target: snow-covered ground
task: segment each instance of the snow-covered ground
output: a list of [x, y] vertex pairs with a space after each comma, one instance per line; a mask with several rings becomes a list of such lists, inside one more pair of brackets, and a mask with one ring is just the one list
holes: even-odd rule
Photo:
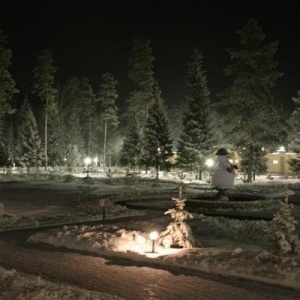
[[[149, 233], [154, 230], [161, 234], [171, 221], [171, 216], [156, 212], [151, 219], [133, 221], [134, 217], [125, 223], [118, 221], [117, 217], [144, 213], [151, 215], [151, 211], [137, 211], [125, 208], [113, 203], [114, 199], [136, 195], [147, 202], [146, 196], [151, 194], [152, 198], [170, 195], [170, 191], [175, 192], [178, 183], [157, 185], [150, 183], [144, 186], [131, 184], [127, 186], [120, 184], [97, 184], [89, 186], [75, 182], [64, 183], [60, 181], [13, 179], [2, 179], [2, 186], [18, 181], [18, 189], [14, 189], [14, 195], [0, 190], [0, 232], [9, 230], [15, 227], [37, 227], [43, 224], [49, 225], [57, 223], [62, 224], [61, 228], [55, 229], [44, 229], [29, 237], [28, 241], [32, 243], [46, 243], [51, 245], [108, 255], [116, 255], [134, 260], [151, 262], [156, 265], [177, 265], [181, 267], [257, 280], [290, 287], [300, 288], [300, 257], [283, 257], [274, 255], [265, 237], [266, 221], [260, 220], [235, 220], [222, 217], [213, 217], [194, 213], [192, 218], [188, 223], [197, 242], [197, 247], [185, 249], [179, 248], [166, 248], [149, 239]], [[0, 267], [1, 288], [0, 293], [0, 299], [121, 299], [115, 296], [81, 290], [74, 287], [66, 287], [60, 289], [58, 285], [39, 278], [19, 273], [14, 270], [6, 270]], [[70, 211], [68, 200], [64, 207], [61, 199], [57, 199], [57, 195], [68, 192], [74, 197], [81, 194], [96, 196], [101, 199], [113, 194], [119, 197], [110, 197], [110, 205], [106, 212], [106, 219], [115, 218], [115, 222], [89, 226], [84, 221], [90, 219], [102, 219], [101, 207], [98, 214], [83, 214], [81, 209], [74, 209]], [[283, 186], [287, 184], [298, 184], [298, 179], [286, 179], [278, 178], [271, 181], [265, 177], [256, 180], [255, 184], [247, 186], [237, 181], [236, 186], [245, 191], [260, 194], [284, 194]], [[22, 187], [35, 187], [35, 193], [28, 191], [24, 194]], [[79, 200], [70, 199], [77, 205], [81, 205]], [[189, 193], [200, 192], [190, 187]], [[194, 181], [191, 186], [203, 183]], [[77, 220], [82, 222], [75, 225], [71, 225]], [[173, 202], [170, 197], [170, 208]]]

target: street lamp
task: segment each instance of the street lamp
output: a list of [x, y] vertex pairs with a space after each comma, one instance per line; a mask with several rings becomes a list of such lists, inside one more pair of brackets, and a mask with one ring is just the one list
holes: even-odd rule
[[89, 166], [91, 163], [91, 158], [90, 157], [86, 157], [84, 160], [85, 166], [86, 164], [86, 169], [87, 177], [89, 177]]
[[152, 231], [149, 235], [149, 237], [152, 242], [152, 253], [156, 252], [155, 251], [155, 242], [158, 238], [159, 235], [157, 231]]
[[161, 148], [159, 147], [157, 147], [156, 160], [156, 180], [158, 180], [159, 176], [159, 156], [161, 152]]
[[214, 160], [212, 159], [207, 159], [206, 161], [206, 165], [208, 168], [209, 177], [209, 181], [208, 181], [210, 184], [211, 180], [211, 169], [214, 164]]

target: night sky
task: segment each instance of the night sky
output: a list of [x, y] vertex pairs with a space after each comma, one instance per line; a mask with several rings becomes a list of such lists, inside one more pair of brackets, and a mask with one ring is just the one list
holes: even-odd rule
[[36, 65], [37, 56], [44, 49], [50, 49], [54, 56], [54, 64], [58, 69], [56, 76], [61, 83], [70, 76], [86, 76], [90, 81], [94, 89], [98, 89], [101, 75], [106, 72], [111, 72], [119, 82], [119, 88], [126, 99], [128, 61], [131, 54], [135, 37], [146, 37], [150, 39], [155, 60], [155, 75], [158, 80], [162, 95], [168, 104], [182, 102], [184, 95], [187, 62], [194, 48], [198, 46], [204, 56], [204, 67], [207, 72], [207, 79], [212, 101], [216, 100], [216, 94], [221, 91], [232, 81], [224, 75], [223, 69], [230, 60], [225, 48], [235, 46], [238, 40], [236, 31], [243, 28], [250, 17], [257, 19], [265, 34], [267, 41], [279, 40], [277, 59], [279, 63], [278, 70], [286, 74], [277, 81], [277, 87], [272, 90], [275, 100], [283, 103], [290, 110], [292, 106], [292, 99], [300, 88], [300, 20], [296, 7], [271, 4], [273, 7], [263, 7], [252, 2], [251, 6], [246, 6], [242, 0], [240, 5], [220, 4], [216, 1], [211, 1], [207, 4], [202, 1], [197, 4], [187, 1], [176, 4], [172, 1], [161, 1], [160, 5], [142, 1], [138, 5], [133, 1], [83, 1], [77, 4], [73, 1], [49, 2], [41, 1], [31, 4], [11, 1], [7, 4], [0, 3], [0, 28], [8, 37], [8, 46], [13, 52], [13, 58], [10, 70], [20, 90], [31, 85], [32, 70]]

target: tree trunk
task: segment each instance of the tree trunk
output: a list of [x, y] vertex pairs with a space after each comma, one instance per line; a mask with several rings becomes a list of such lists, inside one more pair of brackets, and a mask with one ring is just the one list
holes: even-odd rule
[[251, 144], [249, 147], [248, 161], [247, 174], [247, 182], [251, 183], [253, 178], [252, 175], [253, 177], [253, 147]]
[[106, 144], [107, 128], [107, 119], [105, 119], [105, 126], [104, 135], [104, 139], [103, 154], [103, 166], [105, 170], [106, 167], [106, 161], [105, 163], [106, 157]]
[[45, 144], [45, 171], [47, 171], [48, 162], [47, 149], [47, 142], [48, 136], [47, 138], [48, 132], [47, 133], [48, 117], [48, 97], [46, 101], [45, 114], [45, 142], [44, 140]]

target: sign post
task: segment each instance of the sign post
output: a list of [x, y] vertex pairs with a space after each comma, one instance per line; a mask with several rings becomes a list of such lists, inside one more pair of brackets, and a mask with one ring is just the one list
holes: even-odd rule
[[102, 218], [104, 224], [105, 221], [105, 213], [106, 207], [108, 203], [108, 199], [106, 198], [99, 198], [99, 207], [102, 208]]

